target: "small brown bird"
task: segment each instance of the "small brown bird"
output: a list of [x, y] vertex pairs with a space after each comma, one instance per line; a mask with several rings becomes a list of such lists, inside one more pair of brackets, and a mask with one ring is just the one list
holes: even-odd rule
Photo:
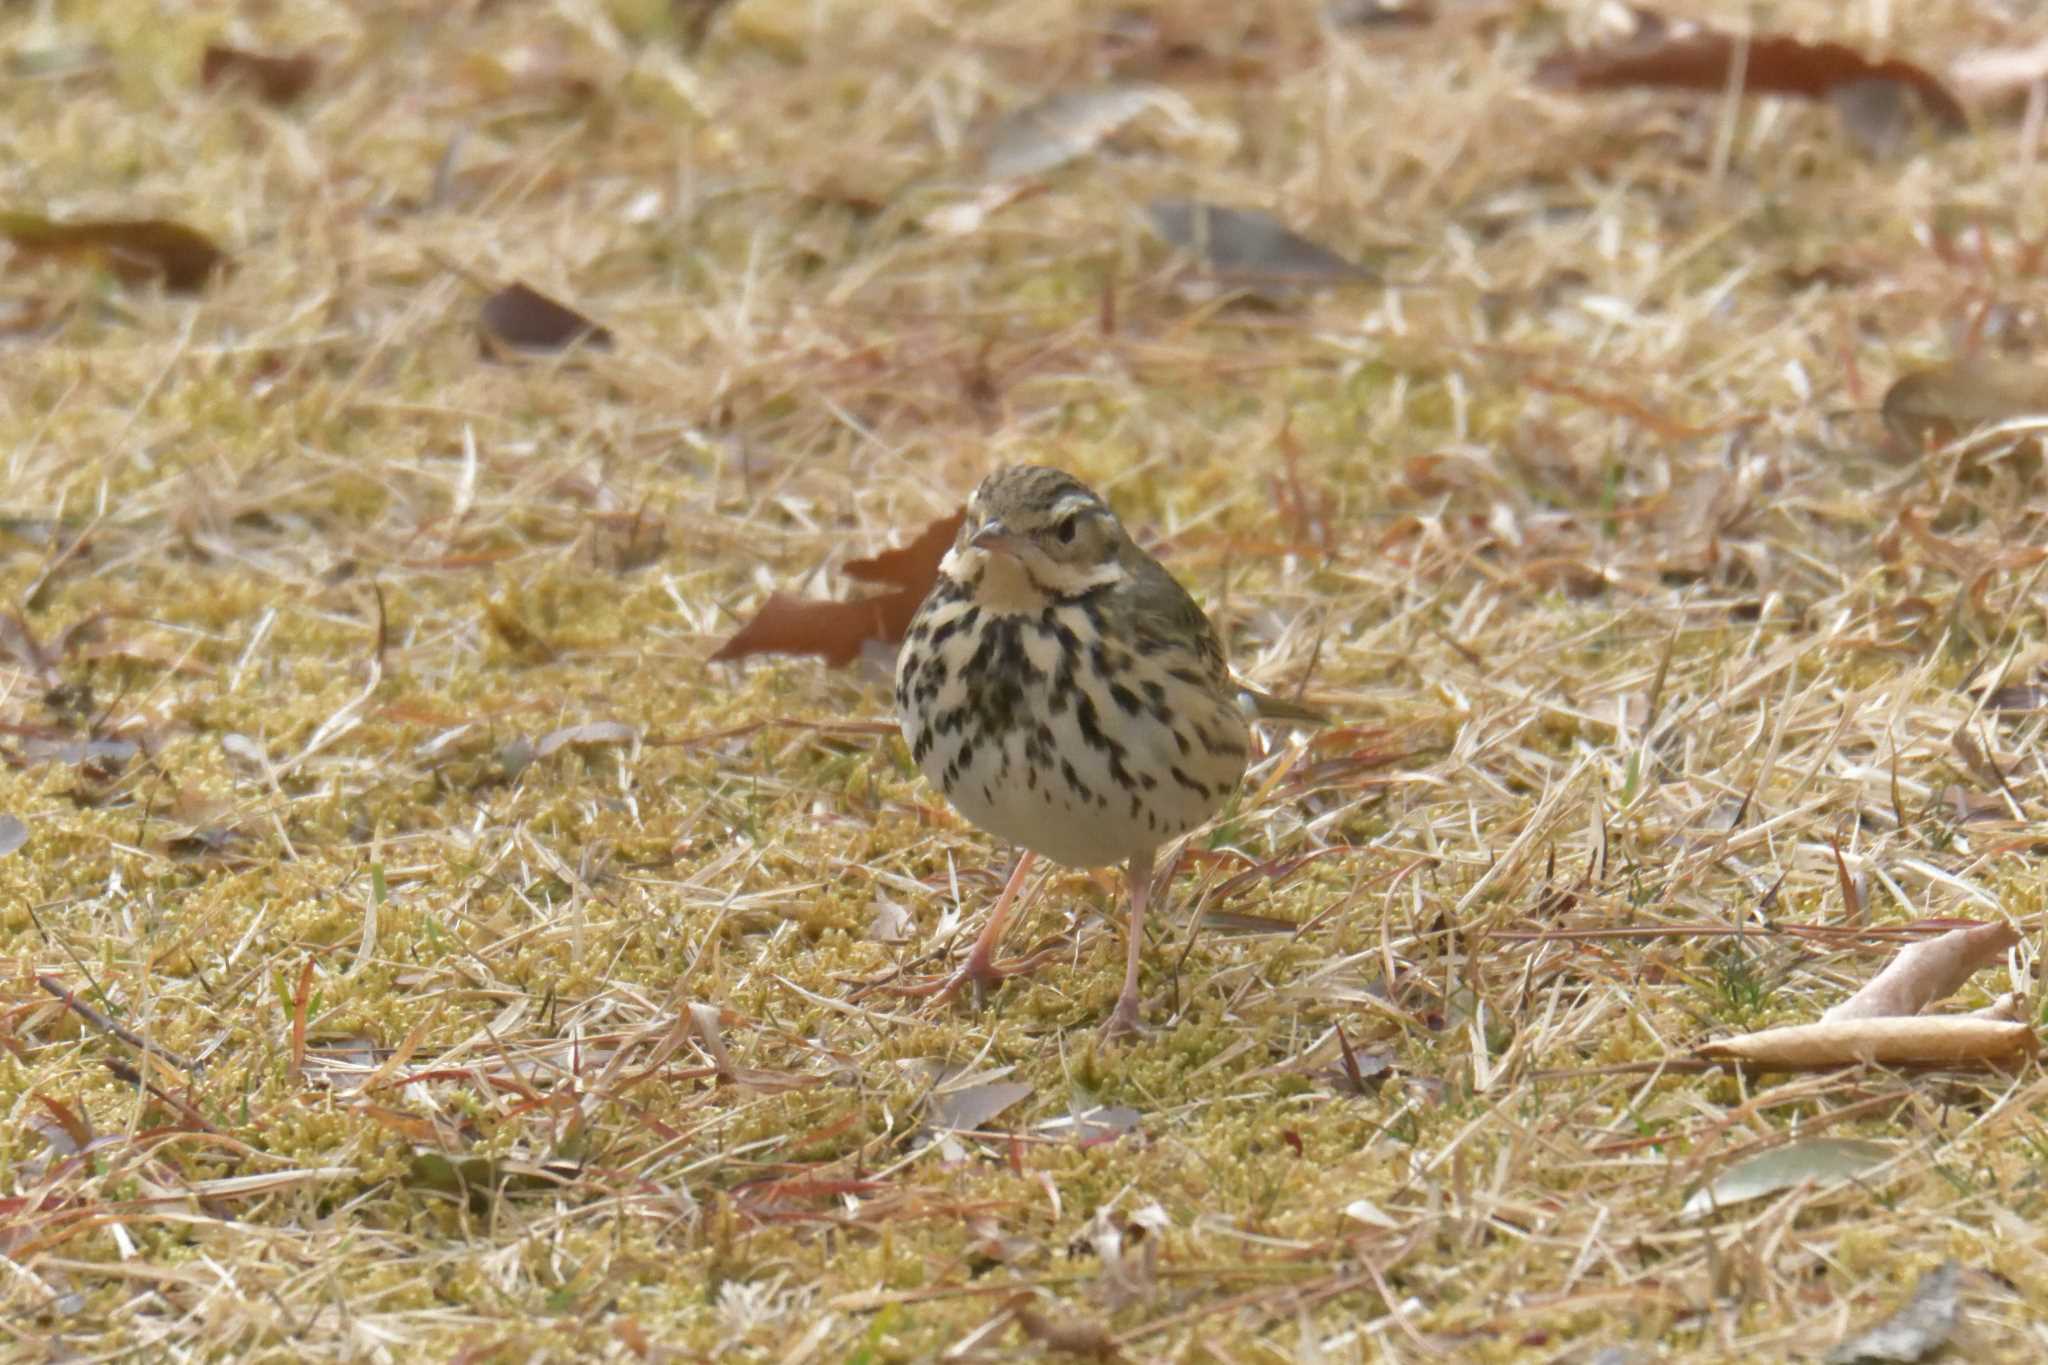
[[920, 769], [972, 823], [1025, 849], [960, 972], [931, 986], [940, 995], [1010, 974], [994, 962], [1006, 918], [1035, 855], [1080, 868], [1123, 863], [1131, 908], [1124, 985], [1105, 1028], [1113, 1034], [1140, 1030], [1139, 976], [1143, 923], [1157, 849], [1214, 815], [1235, 788], [1247, 763], [1248, 725], [1215, 632], [1201, 609], [1165, 568], [1135, 544], [1103, 499], [1064, 471], [1017, 465], [992, 473], [973, 494], [958, 538], [908, 631], [896, 665], [896, 701], [900, 726]]

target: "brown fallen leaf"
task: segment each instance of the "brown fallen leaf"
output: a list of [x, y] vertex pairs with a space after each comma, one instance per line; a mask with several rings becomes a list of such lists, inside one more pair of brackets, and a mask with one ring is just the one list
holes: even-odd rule
[[1775, 1028], [1700, 1045], [1695, 1051], [1701, 1058], [1739, 1061], [1760, 1067], [1793, 1070], [1864, 1064], [1887, 1065], [1953, 1065], [2002, 1061], [2038, 1050], [2039, 1041], [2030, 1024], [1965, 1017], [1914, 1017], [1852, 1019]]
[[965, 518], [964, 510], [933, 521], [908, 545], [887, 549], [873, 556], [850, 560], [843, 567], [843, 574], [856, 581], [893, 587], [916, 592], [921, 600], [936, 581], [940, 564], [951, 547]]
[[613, 340], [608, 330], [572, 309], [516, 281], [486, 298], [479, 316], [487, 347], [494, 346], [514, 352], [549, 353], [561, 351], [578, 344], [597, 350], [609, 350]]
[[228, 256], [204, 235], [179, 223], [159, 219], [58, 221], [29, 213], [0, 211], [0, 231], [23, 256], [80, 259], [106, 270], [126, 285], [140, 285], [160, 280], [168, 291], [193, 292], [205, 286], [217, 271], [228, 269]]
[[252, 89], [263, 102], [275, 105], [290, 104], [309, 88], [319, 73], [319, 61], [311, 52], [281, 56], [245, 50], [221, 44], [209, 44], [204, 51], [200, 76], [202, 86], [209, 87], [241, 85]]
[[939, 565], [952, 545], [964, 518], [964, 510], [930, 523], [910, 544], [844, 565], [845, 574], [856, 581], [887, 585], [892, 591], [853, 601], [816, 601], [773, 593], [756, 614], [710, 656], [709, 662], [725, 662], [765, 653], [819, 656], [832, 666], [844, 666], [858, 657], [865, 642], [899, 643], [937, 576]]
[[1949, 996], [1980, 968], [1994, 962], [2019, 941], [2018, 931], [2007, 922], [1977, 924], [1907, 945], [1897, 953], [1889, 964], [1852, 996], [1822, 1013], [1821, 1022], [1916, 1015], [1928, 1005]]
[[1638, 37], [1615, 46], [1554, 54], [1539, 65], [1535, 79], [1540, 85], [1586, 91], [1633, 87], [1719, 92], [1727, 88], [1739, 55], [1744, 92], [1827, 101], [1844, 89], [1865, 82], [1884, 82], [1911, 90], [1924, 110], [1947, 132], [1964, 131], [1969, 124], [1962, 105], [1938, 78], [1917, 65], [1898, 59], [1873, 61], [1841, 43], [1809, 43], [1781, 35], [1759, 35], [1744, 41], [1737, 35], [1713, 29], [1647, 24]]

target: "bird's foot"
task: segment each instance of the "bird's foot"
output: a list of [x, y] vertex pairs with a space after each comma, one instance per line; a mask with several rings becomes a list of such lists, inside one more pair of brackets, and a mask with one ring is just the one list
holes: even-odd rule
[[1105, 1039], [1114, 1041], [1146, 1036], [1150, 1031], [1143, 1022], [1139, 998], [1134, 994], [1121, 995], [1115, 1007], [1100, 1029]]
[[1050, 949], [1023, 958], [1002, 962], [973, 953], [959, 969], [949, 974], [916, 981], [898, 982], [874, 982], [865, 985], [850, 998], [857, 1000], [870, 993], [879, 992], [906, 998], [927, 998], [939, 1003], [953, 998], [964, 988], [972, 986], [977, 1000], [1010, 977], [1030, 974], [1060, 954], [1058, 949]]

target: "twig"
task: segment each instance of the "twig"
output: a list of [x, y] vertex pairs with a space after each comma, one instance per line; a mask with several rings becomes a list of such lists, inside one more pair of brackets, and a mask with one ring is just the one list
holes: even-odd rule
[[159, 1057], [180, 1069], [196, 1075], [203, 1072], [203, 1065], [183, 1058], [178, 1054], [148, 1040], [78, 999], [72, 991], [48, 975], [38, 973], [37, 980], [39, 985], [92, 1025], [145, 1053]]

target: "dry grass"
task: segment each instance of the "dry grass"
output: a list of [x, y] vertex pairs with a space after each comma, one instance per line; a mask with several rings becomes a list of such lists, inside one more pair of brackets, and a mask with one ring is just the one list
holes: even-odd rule
[[[1894, 1305], [1929, 1265], [1965, 1262], [1969, 1360], [2042, 1353], [2043, 1074], [1853, 1072], [1787, 1079], [1686, 1069], [1694, 1042], [1816, 1014], [1878, 968], [1912, 920], [2011, 916], [2031, 953], [2044, 923], [2042, 714], [1997, 714], [1982, 699], [2048, 664], [2040, 489], [1889, 453], [1873, 410], [1891, 377], [1966, 344], [2024, 355], [2044, 338], [2039, 179], [2006, 117], [1882, 162], [1859, 158], [1825, 107], [1687, 96], [1572, 97], [1532, 88], [1533, 62], [1592, 10], [1327, 36], [1307, 10], [1222, 1], [1162, 11], [1209, 50], [1167, 76], [1186, 96], [965, 236], [925, 230], [989, 119], [1053, 87], [1099, 78], [1115, 10], [1017, 0], [969, 8], [747, 1], [683, 58], [660, 5], [287, 6], [233, 22], [216, 9], [10, 7], [5, 40], [37, 73], [4, 86], [10, 202], [51, 213], [180, 217], [228, 245], [237, 270], [197, 298], [118, 288], [59, 262], [20, 266], [8, 293], [67, 308], [54, 333], [7, 341], [0, 407], [8, 492], [0, 587], [54, 662], [15, 640], [1, 674], [5, 797], [29, 841], [0, 862], [0, 1357], [883, 1360], [1120, 1349], [1129, 1360], [1581, 1359], [1618, 1345], [1671, 1361], [1805, 1357]], [[1108, 882], [1059, 876], [1017, 931], [1054, 960], [979, 1008], [851, 999], [854, 984], [962, 945], [1010, 855], [956, 820], [908, 767], [877, 670], [703, 660], [769, 589], [840, 591], [829, 570], [947, 512], [983, 469], [1017, 458], [1062, 463], [1100, 485], [1217, 613], [1245, 673], [1325, 700], [1341, 728], [1274, 741], [1238, 803], [1184, 859], [1146, 967], [1153, 1038], [1111, 1051], [1094, 1040], [1119, 978]], [[1253, 306], [1189, 299], [1139, 209], [1161, 193], [1259, 206], [1404, 281]], [[610, 354], [514, 366], [478, 358], [475, 291], [437, 259], [572, 300], [620, 338]], [[1893, 1160], [1854, 1187], [1802, 1188], [1688, 1221], [1686, 1194], [1739, 1157], [1814, 1133], [1889, 1143]], [[251, 47], [324, 46], [324, 82], [291, 111], [195, 86], [199, 45], [222, 34]], [[1891, 42], [1929, 64], [2005, 37], [1987, 5], [1900, 6]], [[1865, 7], [1788, 6], [1778, 23], [1865, 43]], [[1068, 1116], [1102, 1104], [1133, 1132], [1078, 1143]], [[597, 721], [631, 726], [542, 754], [541, 736]], [[944, 1111], [984, 1127], [929, 1141]]]

